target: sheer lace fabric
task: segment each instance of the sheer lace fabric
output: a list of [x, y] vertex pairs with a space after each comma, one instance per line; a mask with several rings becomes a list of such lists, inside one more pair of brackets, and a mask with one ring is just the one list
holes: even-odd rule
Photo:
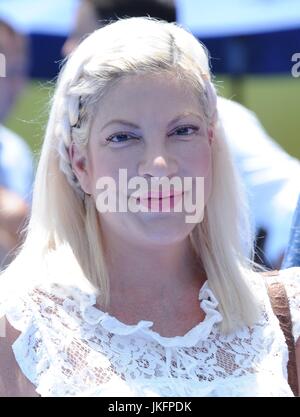
[[[12, 325], [22, 332], [13, 346], [15, 357], [22, 371], [32, 382], [41, 396], [293, 396], [287, 381], [287, 370], [288, 350], [277, 319], [272, 312], [263, 280], [257, 280], [257, 288], [264, 300], [264, 310], [258, 322], [252, 328], [244, 327], [226, 337], [219, 332], [218, 325], [222, 320], [217, 300], [206, 282], [199, 292], [199, 303], [206, 314], [205, 320], [193, 328], [183, 336], [163, 337], [151, 329], [153, 322], [141, 321], [135, 325], [127, 325], [94, 307], [96, 299], [94, 292], [75, 287], [43, 282], [34, 286], [30, 291], [21, 294], [11, 302], [9, 298], [0, 305], [0, 316], [4, 313]], [[284, 280], [290, 301], [295, 339], [300, 336], [300, 268], [292, 268], [281, 272], [280, 277], [271, 278]]]

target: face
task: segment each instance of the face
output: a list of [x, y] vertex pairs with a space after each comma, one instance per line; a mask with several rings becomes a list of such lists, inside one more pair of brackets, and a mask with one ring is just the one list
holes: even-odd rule
[[92, 2], [88, 1], [81, 1], [78, 7], [75, 19], [73, 31], [64, 44], [62, 50], [62, 55], [65, 56], [69, 55], [79, 44], [85, 36], [95, 30], [101, 26], [99, 23], [99, 18], [97, 18]]
[[[135, 75], [123, 79], [111, 88], [101, 100], [94, 119], [85, 155], [87, 163], [81, 164], [80, 154], [73, 156], [73, 167], [84, 190], [96, 200], [100, 195], [96, 185], [99, 178], [110, 177], [115, 181], [117, 196], [124, 195], [128, 198], [134, 192], [119, 184], [120, 169], [125, 169], [128, 181], [135, 177], [146, 179], [149, 186], [152, 178], [179, 178], [184, 185], [185, 178], [192, 178], [192, 188], [188, 185], [182, 188], [188, 190], [179, 198], [186, 198], [187, 194], [195, 191], [195, 177], [204, 177], [204, 203], [208, 200], [211, 183], [211, 145], [209, 141], [208, 127], [202, 113], [199, 99], [188, 86], [174, 77], [163, 75]], [[154, 213], [151, 209], [159, 199], [143, 199], [150, 210], [146, 212], [115, 212], [99, 213], [100, 222], [104, 232], [135, 241], [138, 245], [161, 245], [175, 243], [185, 239], [197, 224], [185, 221], [187, 213], [184, 209], [180, 212], [159, 210]]]
[[15, 102], [22, 90], [26, 82], [26, 65], [25, 40], [21, 35], [15, 36], [8, 35], [5, 30], [0, 30], [0, 35], [1, 39], [0, 52], [5, 58], [5, 77], [0, 77], [0, 121], [3, 121], [8, 115]]

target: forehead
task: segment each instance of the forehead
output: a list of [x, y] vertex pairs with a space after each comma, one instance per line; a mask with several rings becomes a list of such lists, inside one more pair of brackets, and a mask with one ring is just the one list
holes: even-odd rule
[[160, 119], [164, 117], [174, 116], [174, 113], [180, 113], [196, 111], [201, 112], [201, 94], [188, 81], [181, 79], [171, 74], [141, 74], [124, 77], [120, 80], [112, 87], [105, 94], [100, 101], [97, 111], [97, 121], [101, 122], [107, 119], [107, 117], [123, 117], [143, 119], [149, 117]]

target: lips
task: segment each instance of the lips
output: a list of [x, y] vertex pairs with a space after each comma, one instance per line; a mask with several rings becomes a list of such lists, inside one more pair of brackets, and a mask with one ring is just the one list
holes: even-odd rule
[[145, 207], [149, 210], [153, 212], [168, 212], [172, 211], [177, 204], [182, 200], [184, 192], [180, 191], [175, 191], [170, 194], [165, 195], [161, 192], [153, 192], [153, 191], [146, 194], [142, 195], [136, 198], [137, 203]]
[[147, 194], [142, 195], [136, 199], [140, 200], [151, 200], [153, 199], [160, 200], [168, 198], [174, 198], [175, 196], [179, 196], [183, 194], [183, 191], [176, 191], [176, 190], [170, 194], [166, 194], [165, 196], [162, 192], [158, 192], [152, 191]]

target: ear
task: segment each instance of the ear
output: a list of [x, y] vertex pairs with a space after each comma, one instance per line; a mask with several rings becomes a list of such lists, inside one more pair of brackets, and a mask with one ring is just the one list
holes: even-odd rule
[[69, 147], [69, 156], [71, 163], [72, 169], [78, 180], [80, 184], [83, 191], [87, 194], [91, 194], [91, 180], [87, 162], [88, 162], [87, 156], [85, 150], [81, 149], [72, 141]]

